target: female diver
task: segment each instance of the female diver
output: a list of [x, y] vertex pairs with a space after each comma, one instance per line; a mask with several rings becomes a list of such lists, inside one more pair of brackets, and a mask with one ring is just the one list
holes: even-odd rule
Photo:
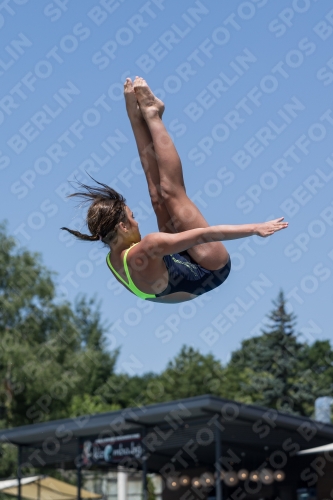
[[156, 215], [159, 232], [150, 234], [142, 238], [132, 212], [121, 195], [107, 185], [100, 183], [95, 187], [83, 185], [85, 191], [70, 195], [82, 197], [91, 202], [87, 215], [87, 225], [92, 235], [85, 235], [67, 228], [63, 228], [82, 240], [95, 241], [101, 240], [111, 248], [107, 258], [107, 264], [118, 281], [140, 298], [157, 302], [174, 303], [190, 300], [217, 287], [225, 281], [229, 274], [231, 265], [229, 254], [221, 241], [236, 239], [256, 235], [267, 237], [289, 225], [281, 218], [263, 223], [239, 225], [224, 225], [210, 226], [194, 203], [187, 196], [184, 183], [181, 161], [173, 143], [161, 119], [164, 109], [164, 104], [156, 98], [143, 78], [136, 77], [133, 83], [128, 77], [123, 87], [127, 111], [133, 131], [142, 165], [145, 173], [152, 205]]

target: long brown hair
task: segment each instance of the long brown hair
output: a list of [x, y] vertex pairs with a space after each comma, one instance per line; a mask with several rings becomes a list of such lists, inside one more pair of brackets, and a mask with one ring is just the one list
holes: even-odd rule
[[84, 190], [79, 192], [73, 193], [68, 197], [78, 197], [83, 198], [85, 202], [91, 202], [86, 217], [86, 222], [91, 235], [83, 234], [77, 231], [64, 227], [60, 228], [69, 232], [81, 240], [92, 241], [101, 240], [108, 245], [116, 236], [118, 224], [127, 220], [125, 198], [116, 191], [107, 185], [92, 179], [101, 187], [95, 186], [94, 187], [79, 183]]

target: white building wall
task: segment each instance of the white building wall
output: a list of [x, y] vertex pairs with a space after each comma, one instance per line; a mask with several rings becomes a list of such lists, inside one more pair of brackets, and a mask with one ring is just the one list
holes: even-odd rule
[[[103, 494], [103, 500], [142, 500], [142, 477], [141, 472], [131, 472], [127, 474], [126, 491], [126, 496], [124, 499], [124, 482], [124, 476], [122, 476], [122, 480], [119, 482], [117, 475], [124, 474], [124, 472], [117, 473], [116, 471], [97, 472], [89, 471], [83, 472], [84, 483], [84, 487], [93, 492]], [[162, 500], [162, 490], [163, 486], [161, 477], [155, 474], [148, 474], [154, 484], [156, 500]]]

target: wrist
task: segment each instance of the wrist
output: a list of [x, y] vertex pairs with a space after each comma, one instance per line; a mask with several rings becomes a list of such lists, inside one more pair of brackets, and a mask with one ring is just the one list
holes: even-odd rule
[[259, 224], [253, 224], [253, 228], [252, 231], [253, 235], [259, 236]]

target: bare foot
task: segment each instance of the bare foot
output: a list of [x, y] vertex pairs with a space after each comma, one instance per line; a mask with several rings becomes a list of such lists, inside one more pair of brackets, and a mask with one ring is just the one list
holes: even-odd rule
[[131, 79], [127, 78], [124, 84], [124, 94], [126, 105], [127, 112], [130, 120], [144, 120], [143, 116], [140, 109], [135, 92], [134, 93], [133, 83]]
[[136, 77], [133, 84], [135, 94], [137, 98], [138, 103], [142, 113], [145, 118], [151, 118], [157, 116], [162, 117], [165, 107], [163, 102], [156, 97], [155, 97], [153, 93], [144, 79], [140, 77]]

